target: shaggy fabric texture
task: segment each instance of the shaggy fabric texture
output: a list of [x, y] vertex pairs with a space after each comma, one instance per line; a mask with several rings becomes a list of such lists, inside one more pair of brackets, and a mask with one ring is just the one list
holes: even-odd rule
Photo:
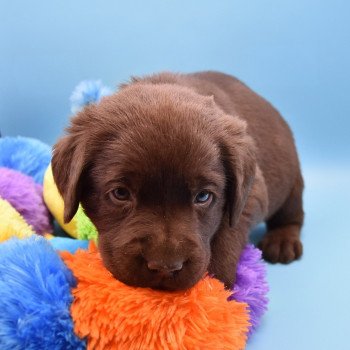
[[269, 288], [266, 279], [266, 267], [261, 258], [261, 251], [252, 245], [247, 245], [240, 257], [237, 269], [236, 282], [232, 289], [233, 293], [229, 298], [229, 300], [235, 300], [239, 302], [244, 302], [248, 304], [251, 324], [249, 331], [249, 336], [253, 333], [259, 324], [261, 318], [267, 309], [268, 300], [267, 295]]
[[245, 347], [249, 323], [246, 304], [234, 301], [226, 302], [231, 292], [224, 289], [223, 284], [217, 280], [209, 277], [204, 278], [188, 291], [168, 292], [157, 291], [146, 288], [135, 288], [127, 286], [116, 280], [104, 266], [96, 248], [91, 247], [89, 251], [78, 250], [74, 256], [66, 251], [62, 255], [66, 263], [72, 270], [78, 281], [77, 287], [73, 289], [74, 300], [71, 310], [75, 326], [75, 332], [81, 337], [88, 337], [88, 349], [175, 349], [224, 349], [237, 350]]
[[5, 137], [0, 139], [0, 167], [5, 167], [16, 170], [33, 178], [36, 183], [42, 184], [45, 171], [51, 160], [51, 148], [47, 145], [35, 139], [22, 137]]
[[79, 249], [88, 249], [89, 241], [85, 240], [81, 240], [65, 237], [54, 237], [50, 238], [50, 243], [53, 247], [55, 250], [62, 251], [62, 250], [72, 252], [70, 253], [74, 253]]
[[36, 233], [41, 234], [52, 232], [52, 227], [50, 223], [50, 215], [44, 203], [42, 195], [42, 185], [36, 184], [32, 178], [17, 171], [6, 168], [0, 168], [0, 197], [8, 201], [13, 206], [29, 225], [31, 225]]
[[34, 236], [24, 240], [12, 239], [0, 245], [0, 349], [27, 349], [31, 350], [46, 349], [82, 349], [86, 347], [85, 341], [80, 340], [73, 332], [73, 325], [69, 310], [72, 299], [70, 289], [76, 285], [74, 277], [48, 242], [40, 236]]
[[97, 242], [98, 234], [96, 227], [94, 225], [91, 221], [87, 216], [81, 206], [79, 206], [79, 208], [75, 217], [77, 222], [77, 237], [82, 240], [94, 240], [95, 244]]
[[112, 94], [112, 90], [107, 87], [102, 85], [101, 81], [86, 80], [79, 83], [75, 88], [70, 98], [71, 106], [71, 112], [76, 113], [83, 109], [83, 107], [87, 105], [92, 103], [96, 103], [100, 101], [102, 97], [107, 96]]
[[[233, 293], [224, 289], [222, 283], [215, 279], [206, 277], [190, 290], [179, 292], [164, 292], [141, 288], [133, 288], [125, 285], [118, 281], [105, 269], [95, 246], [92, 244], [89, 251], [79, 250], [73, 255], [67, 252], [61, 253], [78, 280], [78, 286], [70, 272], [48, 242], [43, 238], [35, 235], [30, 238], [22, 240], [12, 239], [0, 245], [0, 349], [84, 349], [86, 346], [91, 349], [130, 349], [135, 348], [150, 349], [244, 349], [248, 333], [253, 331], [266, 307], [266, 296], [267, 288], [264, 270], [260, 252], [252, 246], [247, 246], [240, 259], [237, 274], [237, 283], [233, 289]], [[71, 289], [75, 297], [72, 305]], [[249, 329], [249, 316], [253, 326]]]
[[[34, 234], [33, 228], [27, 224], [23, 217], [13, 208], [11, 204], [4, 199], [0, 198], [0, 242], [6, 241], [10, 238], [15, 237], [23, 238], [28, 237]], [[0, 312], [1, 314], [1, 307]]]

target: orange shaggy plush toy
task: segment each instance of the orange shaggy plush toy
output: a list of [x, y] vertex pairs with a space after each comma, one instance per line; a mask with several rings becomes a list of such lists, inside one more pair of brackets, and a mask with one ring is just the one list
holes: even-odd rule
[[225, 290], [223, 284], [214, 278], [206, 277], [189, 290], [172, 292], [156, 291], [151, 289], [130, 287], [116, 280], [104, 266], [95, 245], [91, 244], [88, 251], [79, 250], [73, 255], [67, 252], [61, 252], [61, 256], [72, 271], [77, 280], [77, 287], [72, 291], [74, 298], [71, 308], [71, 313], [74, 323], [74, 330], [79, 337], [87, 339], [87, 349], [157, 349], [161, 350], [172, 349], [177, 350], [184, 349], [244, 349], [246, 343], [249, 326], [249, 316], [246, 303], [227, 300], [233, 292]]

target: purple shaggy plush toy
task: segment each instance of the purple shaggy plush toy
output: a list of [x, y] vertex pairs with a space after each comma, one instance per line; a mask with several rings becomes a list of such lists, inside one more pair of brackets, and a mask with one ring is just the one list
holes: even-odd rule
[[262, 263], [261, 256], [261, 251], [250, 244], [248, 244], [241, 254], [237, 268], [236, 281], [232, 289], [234, 293], [230, 296], [229, 300], [235, 300], [239, 302], [244, 302], [248, 304], [251, 324], [249, 330], [248, 337], [256, 330], [262, 316], [266, 311], [268, 302], [267, 293], [269, 289], [266, 279], [266, 266]]
[[0, 197], [10, 203], [23, 217], [28, 224], [31, 225], [36, 233], [41, 234], [52, 232], [52, 227], [50, 223], [50, 215], [44, 203], [42, 195], [43, 188], [30, 177], [19, 172], [8, 168], [0, 167]]

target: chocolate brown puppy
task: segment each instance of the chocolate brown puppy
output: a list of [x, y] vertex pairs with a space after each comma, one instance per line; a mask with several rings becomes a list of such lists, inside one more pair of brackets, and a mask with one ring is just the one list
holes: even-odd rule
[[187, 75], [166, 73], [134, 79], [113, 95], [105, 98], [98, 104], [88, 106], [73, 118], [65, 136], [55, 145], [52, 163], [54, 177], [65, 204], [64, 216], [66, 223], [72, 219], [80, 203], [99, 231], [99, 248], [105, 265], [115, 277], [129, 285], [171, 290], [186, 289], [193, 285], [208, 271], [229, 286], [234, 282], [238, 258], [247, 241], [250, 229], [258, 222], [266, 221], [268, 230], [260, 245], [265, 259], [272, 262], [288, 263], [302, 256], [300, 232], [303, 221], [302, 196], [303, 182], [292, 134], [285, 121], [269, 103], [231, 76], [215, 72], [203, 72]]

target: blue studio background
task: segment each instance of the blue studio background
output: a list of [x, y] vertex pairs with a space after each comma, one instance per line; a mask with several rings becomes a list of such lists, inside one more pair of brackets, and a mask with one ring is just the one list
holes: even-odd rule
[[306, 184], [305, 199], [306, 220], [303, 232], [305, 254], [302, 260], [287, 266], [269, 264], [270, 307], [260, 328], [248, 345], [247, 349], [348, 349], [347, 325], [350, 308], [349, 235], [348, 217], [350, 213], [350, 105], [349, 101], [350, 61], [350, 3], [344, 0], [226, 1], [167, 0], [129, 1], [104, 0], [98, 1], [38, 1], [0, 0], [0, 129], [3, 135], [19, 135], [35, 137], [51, 144], [61, 135], [70, 115], [69, 97], [76, 84], [84, 79], [101, 79], [105, 85], [115, 87], [133, 75], [139, 75], [165, 70], [184, 72], [213, 69], [236, 75], [277, 107], [293, 129], [299, 151]]

